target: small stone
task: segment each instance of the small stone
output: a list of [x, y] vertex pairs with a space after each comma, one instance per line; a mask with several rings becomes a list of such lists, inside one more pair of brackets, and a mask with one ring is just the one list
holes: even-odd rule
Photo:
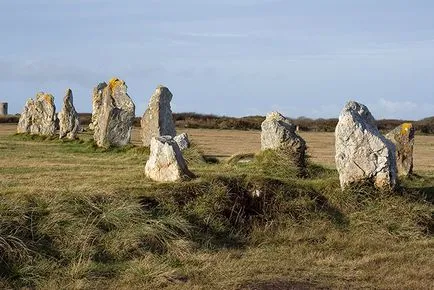
[[[97, 88], [102, 88], [102, 100], [101, 104], [97, 104], [97, 111], [94, 110], [96, 118], [94, 125], [94, 140], [99, 147], [107, 148], [113, 146], [124, 146], [130, 143], [132, 128], [135, 116], [135, 106], [132, 100], [127, 93], [127, 87], [124, 81], [113, 77], [105, 86], [100, 84]], [[99, 92], [97, 89], [97, 96], [99, 96]], [[98, 98], [94, 99], [99, 102]]]
[[142, 141], [144, 146], [149, 146], [152, 138], [162, 136], [170, 136], [174, 137], [176, 134], [175, 126], [172, 114], [170, 103], [172, 99], [172, 94], [168, 88], [160, 85], [157, 88], [152, 96], [151, 96], [149, 104], [141, 120], [142, 136]]
[[396, 159], [398, 175], [401, 176], [410, 176], [413, 172], [413, 152], [415, 132], [414, 126], [410, 123], [404, 123], [391, 131], [385, 137], [395, 144], [396, 150]]
[[193, 173], [189, 171], [180, 149], [174, 139], [170, 136], [152, 137], [150, 149], [150, 155], [145, 167], [145, 175], [154, 181], [163, 182], [172, 182], [195, 177]]
[[187, 133], [182, 133], [182, 134], [175, 136], [174, 139], [181, 151], [182, 151], [190, 147], [190, 143], [189, 138]]
[[376, 125], [375, 120], [366, 106], [350, 100], [345, 106], [340, 114], [338, 123], [335, 132], [335, 144], [336, 152], [335, 159], [342, 190], [352, 183], [365, 182], [372, 182], [377, 188], [384, 189], [393, 189], [396, 183], [396, 171], [395, 146], [380, 133]]
[[296, 133], [296, 126], [294, 125], [286, 118], [278, 112], [271, 112], [266, 117], [265, 121], [261, 125], [261, 150], [265, 150], [269, 149], [274, 150], [283, 150], [293, 154], [295, 164], [300, 167], [305, 167], [305, 161], [306, 143], [303, 138]]
[[69, 139], [76, 139], [77, 135], [80, 130], [80, 124], [79, 120], [78, 115], [73, 104], [73, 95], [71, 89], [67, 89], [64, 99], [62, 110], [58, 113], [59, 125], [59, 133], [60, 139], [66, 137]]

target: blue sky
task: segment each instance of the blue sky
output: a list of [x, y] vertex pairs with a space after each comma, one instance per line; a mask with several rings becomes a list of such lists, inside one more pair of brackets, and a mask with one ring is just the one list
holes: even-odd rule
[[370, 0], [306, 0], [302, 1], [256, 0], [175, 0], [116, 0], [0, 0], [0, 31], [2, 40], [0, 46], [0, 101], [8, 101], [11, 113], [20, 112], [27, 98], [33, 97], [39, 90], [53, 93], [59, 109], [66, 88], [72, 88], [77, 111], [91, 112], [91, 91], [96, 84], [116, 76], [125, 80], [129, 88], [129, 93], [136, 103], [136, 115], [142, 114], [157, 84], [165, 84], [173, 93], [172, 109], [176, 112], [190, 111], [236, 116], [264, 114], [275, 109], [290, 117], [336, 117], [347, 100], [357, 100], [367, 105], [376, 118], [420, 119], [434, 114], [434, 1]]

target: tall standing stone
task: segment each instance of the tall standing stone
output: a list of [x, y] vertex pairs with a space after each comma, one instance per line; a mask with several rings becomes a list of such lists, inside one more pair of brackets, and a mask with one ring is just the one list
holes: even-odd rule
[[131, 133], [135, 115], [135, 106], [132, 100], [127, 93], [127, 87], [124, 81], [116, 78], [112, 78], [102, 91], [102, 98], [98, 113], [96, 116], [96, 121], [94, 131], [94, 139], [99, 147], [122, 146], [127, 145], [131, 139]]
[[59, 134], [60, 138], [66, 137], [69, 139], [75, 139], [80, 129], [80, 124], [79, 120], [78, 115], [73, 104], [73, 95], [71, 89], [68, 89], [65, 96], [63, 100], [63, 105], [62, 110], [58, 113], [59, 123]]
[[407, 176], [413, 174], [413, 152], [414, 142], [415, 130], [412, 123], [404, 123], [397, 127], [388, 133], [386, 137], [394, 143], [396, 147], [396, 159], [398, 175], [401, 176]]
[[30, 133], [30, 130], [32, 122], [32, 115], [34, 104], [34, 103], [33, 99], [28, 99], [30, 100], [27, 100], [24, 108], [22, 113], [21, 113], [17, 128], [17, 133]]
[[340, 114], [338, 123], [335, 132], [335, 142], [336, 152], [335, 159], [342, 189], [353, 183], [364, 182], [372, 182], [377, 188], [384, 189], [393, 189], [396, 183], [396, 173], [395, 146], [380, 133], [376, 125], [375, 120], [366, 106], [350, 100], [345, 106]]
[[107, 87], [107, 83], [103, 82], [97, 85], [93, 90], [92, 99], [92, 117], [91, 122], [89, 125], [89, 129], [94, 130], [97, 125], [103, 98], [103, 92], [106, 87]]
[[144, 146], [150, 146], [151, 139], [154, 137], [165, 136], [170, 136], [174, 137], [176, 134], [175, 126], [172, 114], [170, 103], [172, 99], [172, 94], [167, 87], [162, 86], [158, 86], [154, 93], [151, 97], [148, 107], [143, 116], [141, 120], [142, 136], [142, 141]]
[[50, 94], [42, 92], [38, 93], [34, 102], [32, 116], [30, 131], [31, 134], [49, 136], [55, 135], [56, 125], [56, 110], [54, 102], [54, 97]]
[[305, 140], [296, 133], [296, 126], [294, 125], [286, 118], [278, 112], [271, 112], [266, 117], [266, 118], [261, 125], [261, 150], [265, 150], [269, 149], [274, 150], [284, 150], [293, 155], [295, 164], [300, 167], [305, 167], [305, 160], [306, 144]]
[[170, 136], [152, 137], [150, 149], [150, 155], [145, 167], [145, 175], [155, 181], [162, 182], [172, 182], [184, 179], [185, 178], [194, 178], [194, 174], [190, 172], [180, 150], [175, 140]]

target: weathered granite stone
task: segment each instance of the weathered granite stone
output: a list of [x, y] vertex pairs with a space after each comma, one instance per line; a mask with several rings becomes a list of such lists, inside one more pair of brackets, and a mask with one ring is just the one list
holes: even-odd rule
[[89, 129], [94, 130], [97, 124], [98, 119], [100, 112], [100, 108], [102, 104], [103, 94], [103, 89], [107, 87], [107, 83], [103, 82], [104, 83], [100, 83], [93, 89], [92, 100], [92, 119], [90, 124], [89, 125]]
[[56, 117], [56, 110], [54, 102], [54, 97], [50, 94], [42, 92], [37, 94], [32, 107], [31, 115], [32, 115], [30, 130], [30, 134], [50, 136], [55, 135], [57, 115]]
[[398, 175], [401, 176], [410, 176], [413, 172], [413, 152], [414, 142], [415, 130], [412, 123], [404, 123], [397, 127], [388, 133], [386, 137], [394, 143], [396, 148], [396, 159]]
[[305, 161], [306, 143], [303, 138], [296, 133], [296, 126], [294, 125], [286, 118], [278, 112], [270, 112], [267, 116], [263, 123], [261, 125], [261, 150], [265, 150], [269, 149], [274, 150], [284, 150], [293, 155], [295, 164], [300, 167], [305, 167]]
[[79, 120], [78, 115], [73, 104], [73, 95], [71, 89], [68, 89], [65, 96], [63, 101], [64, 101], [62, 109], [58, 114], [59, 124], [59, 134], [60, 138], [66, 137], [69, 139], [76, 139], [77, 135], [80, 130], [80, 124]]
[[142, 141], [144, 146], [149, 146], [152, 138], [162, 136], [170, 136], [174, 137], [176, 134], [175, 125], [173, 119], [170, 103], [172, 99], [172, 94], [169, 89], [163, 86], [158, 86], [154, 93], [151, 97], [148, 107], [143, 116], [141, 120], [142, 134]]
[[190, 172], [178, 146], [171, 136], [152, 137], [150, 149], [150, 156], [145, 167], [145, 175], [155, 181], [162, 182], [172, 182], [188, 178], [195, 178], [194, 174]]
[[190, 147], [190, 143], [189, 138], [187, 133], [183, 133], [179, 135], [178, 135], [173, 138], [178, 145], [181, 151], [182, 151]]
[[383, 136], [379, 132], [374, 119], [367, 107], [354, 101], [350, 101], [345, 106], [340, 114], [338, 123], [335, 132], [335, 144], [336, 152], [335, 159], [342, 189], [353, 183], [362, 182], [371, 182], [377, 187], [381, 189], [393, 189], [396, 183], [396, 171], [395, 146]]
[[18, 123], [17, 129], [17, 133], [30, 133], [30, 129], [32, 122], [32, 114], [34, 105], [34, 101], [32, 99], [28, 99], [22, 112]]
[[129, 144], [131, 137], [131, 133], [135, 115], [135, 106], [132, 100], [127, 93], [127, 87], [124, 81], [114, 78], [109, 81], [108, 85], [104, 87], [102, 95], [102, 102], [98, 109], [99, 111], [96, 116], [97, 117], [94, 130], [94, 140], [99, 147], [123, 146]]

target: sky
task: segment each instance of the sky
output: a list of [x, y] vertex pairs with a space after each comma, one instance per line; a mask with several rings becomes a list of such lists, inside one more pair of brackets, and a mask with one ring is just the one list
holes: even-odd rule
[[143, 113], [155, 88], [160, 84], [167, 86], [173, 94], [172, 107], [173, 112], [193, 112], [232, 116], [262, 115], [276, 110], [289, 117], [331, 118], [337, 116], [347, 100], [356, 100], [368, 106], [375, 118], [395, 118], [415, 120], [434, 115], [434, 1], [428, 0], [295, 0], [116, 0], [0, 0], [0, 101], [8, 101], [10, 114], [22, 111], [25, 101], [40, 91], [51, 93], [56, 97], [56, 105], [59, 111], [66, 88], [73, 89], [75, 106], [78, 112], [91, 112], [91, 91], [98, 83], [116, 77], [123, 79], [128, 86], [128, 92], [136, 104], [136, 116]]

